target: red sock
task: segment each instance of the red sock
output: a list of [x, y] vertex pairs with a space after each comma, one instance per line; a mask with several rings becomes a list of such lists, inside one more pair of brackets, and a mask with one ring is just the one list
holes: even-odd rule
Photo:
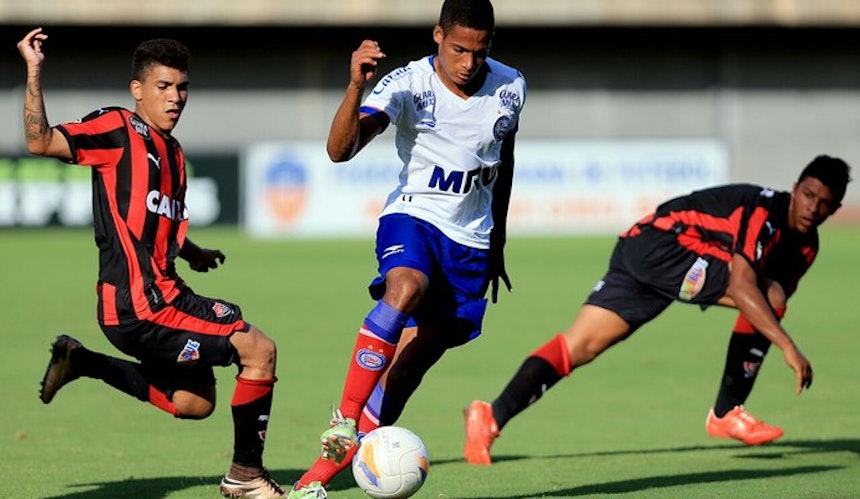
[[[742, 314], [739, 314], [732, 332], [739, 334], [753, 334], [757, 331], [752, 324]], [[787, 306], [782, 306], [774, 308], [774, 314], [779, 321], [784, 317], [787, 310]]]
[[[348, 452], [346, 457], [340, 465], [335, 464], [332, 460], [326, 461], [318, 458], [311, 468], [301, 476], [298, 482], [300, 488], [304, 487], [314, 481], [320, 481], [325, 486], [342, 470], [350, 467], [353, 458], [358, 446], [353, 446]], [[363, 413], [358, 422], [358, 431], [360, 435], [366, 434], [379, 426]]]
[[176, 417], [180, 416], [175, 406], [165, 393], [160, 391], [150, 384], [149, 389], [149, 402], [154, 406]]
[[571, 365], [570, 356], [565, 339], [562, 334], [557, 334], [554, 338], [534, 351], [530, 356], [539, 357], [547, 361], [556, 371], [561, 376], [567, 376], [571, 371]]
[[359, 420], [362, 411], [372, 392], [388, 365], [395, 352], [396, 346], [370, 334], [366, 327], [361, 327], [353, 351], [339, 408], [345, 417]]
[[236, 406], [248, 404], [262, 398], [272, 392], [277, 378], [265, 379], [250, 379], [237, 375], [235, 378], [237, 383], [235, 387], [231, 402], [231, 406]]

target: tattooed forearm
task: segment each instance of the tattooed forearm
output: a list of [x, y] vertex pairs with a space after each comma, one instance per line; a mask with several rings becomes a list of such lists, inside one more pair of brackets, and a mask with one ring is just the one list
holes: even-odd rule
[[24, 107], [24, 127], [25, 137], [28, 143], [47, 140], [50, 129], [45, 111], [43, 99], [39, 85], [34, 82], [29, 82], [26, 86], [26, 91]]
[[25, 137], [28, 142], [42, 140], [47, 135], [49, 128], [46, 117], [42, 109], [36, 109], [29, 107], [25, 107], [24, 116], [24, 125]]

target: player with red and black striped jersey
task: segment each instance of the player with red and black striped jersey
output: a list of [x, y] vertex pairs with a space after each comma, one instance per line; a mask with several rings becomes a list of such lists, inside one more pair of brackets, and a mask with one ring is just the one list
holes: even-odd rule
[[199, 247], [187, 237], [188, 220], [186, 167], [182, 148], [172, 134], [187, 101], [190, 54], [186, 47], [173, 39], [146, 40], [133, 53], [130, 91], [135, 101], [134, 111], [116, 107], [99, 109], [81, 120], [52, 127], [48, 123], [41, 85], [41, 73], [45, 55], [42, 49], [47, 37], [39, 27], [28, 33], [17, 45], [27, 67], [24, 118], [25, 139], [30, 153], [91, 167], [95, 240], [99, 250], [98, 321], [106, 337], [118, 350], [139, 360], [135, 362], [92, 351], [67, 334], [59, 335], [51, 346], [52, 355], [41, 384], [40, 399], [49, 404], [64, 385], [81, 377], [92, 377], [182, 419], [203, 419], [213, 413], [216, 397], [214, 366], [236, 365], [240, 368], [231, 404], [234, 424], [234, 451], [231, 468], [221, 481], [221, 494], [231, 497], [282, 498], [284, 491], [263, 466], [262, 456], [275, 382], [276, 346], [274, 341], [244, 319], [239, 305], [198, 295], [178, 276], [174, 261], [178, 257], [188, 261], [192, 270], [203, 272], [216, 268], [226, 260], [222, 251]]
[[[724, 369], [714, 407], [708, 411], [705, 427], [709, 435], [718, 438], [733, 438], [750, 445], [759, 445], [776, 440], [784, 434], [782, 428], [768, 424], [751, 415], [744, 405], [751, 392], [771, 342], [750, 323], [740, 312], [730, 337]], [[781, 320], [786, 314], [788, 300], [797, 289], [800, 280], [812, 265], [819, 252], [819, 240], [817, 228], [807, 232], [783, 231], [779, 243], [774, 246], [763, 263], [762, 274], [782, 288], [786, 299], [773, 305], [774, 316]]]
[[[666, 202], [620, 235], [611, 257], [608, 271], [593, 289], [571, 326], [529, 355], [501, 393], [491, 404], [477, 399], [464, 410], [466, 429], [465, 458], [470, 464], [491, 465], [490, 447], [508, 421], [542, 397], [543, 393], [576, 368], [594, 360], [601, 353], [659, 315], [674, 301], [697, 304], [703, 309], [713, 305], [735, 307], [762, 338], [780, 348], [787, 364], [795, 373], [797, 394], [812, 384], [813, 367], [778, 321], [788, 298], [807, 265], [797, 259], [811, 261], [817, 246], [817, 227], [840, 207], [850, 176], [850, 168], [842, 159], [821, 155], [806, 166], [789, 193], [749, 184], [730, 184], [701, 190]], [[735, 435], [717, 435], [738, 438], [761, 429], [741, 406], [741, 412], [724, 425], [735, 427]], [[746, 398], [739, 384], [724, 386], [719, 403]], [[740, 355], [730, 350], [727, 369], [735, 376]]]
[[79, 122], [62, 124], [55, 127], [68, 141], [73, 163], [90, 166], [93, 170], [92, 187], [94, 198], [94, 228], [102, 264], [99, 269], [99, 321], [104, 327], [132, 324], [143, 318], [147, 318], [173, 301], [186, 287], [176, 272], [174, 262], [179, 253], [187, 232], [188, 216], [184, 201], [187, 181], [182, 150], [175, 138], [155, 133], [144, 121], [129, 110], [113, 107], [96, 110]]

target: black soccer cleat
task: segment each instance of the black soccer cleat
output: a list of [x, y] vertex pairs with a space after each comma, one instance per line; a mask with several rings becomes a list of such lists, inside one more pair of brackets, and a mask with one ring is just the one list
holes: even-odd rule
[[50, 403], [56, 394], [63, 386], [79, 377], [74, 371], [71, 364], [70, 355], [72, 350], [83, 347], [80, 342], [68, 335], [62, 334], [57, 337], [51, 346], [51, 358], [44, 375], [40, 389], [40, 398], [42, 402], [46, 404]]

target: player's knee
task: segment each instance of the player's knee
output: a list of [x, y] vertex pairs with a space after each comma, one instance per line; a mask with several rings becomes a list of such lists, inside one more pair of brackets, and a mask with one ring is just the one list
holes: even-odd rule
[[206, 407], [191, 407], [183, 409], [177, 408], [177, 417], [181, 419], [198, 420], [204, 419], [211, 415], [214, 411], [214, 405], [210, 405]]
[[270, 369], [274, 367], [277, 359], [277, 348], [275, 342], [270, 338], [263, 336], [259, 341], [255, 342], [255, 348], [250, 354], [251, 359], [249, 363], [261, 369]]
[[196, 393], [182, 390], [174, 393], [172, 398], [172, 402], [175, 410], [174, 414], [177, 418], [197, 420], [208, 418], [215, 410], [214, 389], [209, 393]]
[[239, 355], [239, 363], [243, 370], [250, 369], [256, 372], [255, 376], [268, 377], [274, 376], [274, 369], [277, 357], [277, 348], [275, 342], [258, 329], [252, 327], [250, 331], [246, 333], [237, 333], [233, 335], [232, 341]]
[[409, 311], [414, 309], [420, 301], [424, 294], [429, 284], [426, 276], [421, 272], [411, 269], [398, 269], [390, 272], [386, 277], [386, 289], [383, 301], [395, 308], [402, 311]]
[[583, 342], [576, 345], [573, 345], [570, 352], [571, 366], [576, 367], [586, 364], [590, 362], [603, 352], [604, 348], [601, 348], [593, 342]]

